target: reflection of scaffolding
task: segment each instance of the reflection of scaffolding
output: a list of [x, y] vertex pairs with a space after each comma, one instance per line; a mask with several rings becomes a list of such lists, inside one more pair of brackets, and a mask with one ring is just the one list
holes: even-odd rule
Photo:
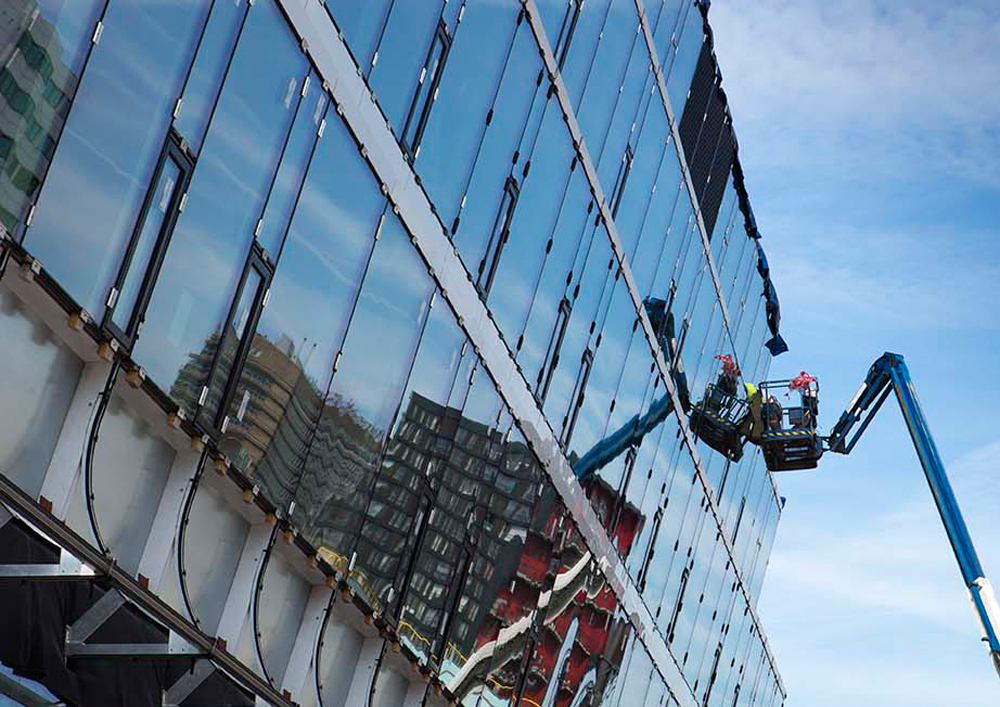
[[[652, 403], [645, 414], [637, 413], [617, 430], [598, 442], [572, 465], [575, 475], [582, 480], [590, 477], [627, 450], [639, 446], [647, 434], [660, 425], [674, 409], [673, 396], [668, 392]], [[659, 343], [671, 366], [671, 375], [681, 406], [686, 412], [690, 407], [687, 378], [679, 356], [681, 343], [676, 340], [673, 315], [669, 310], [669, 302], [655, 298], [647, 298], [644, 304]]]

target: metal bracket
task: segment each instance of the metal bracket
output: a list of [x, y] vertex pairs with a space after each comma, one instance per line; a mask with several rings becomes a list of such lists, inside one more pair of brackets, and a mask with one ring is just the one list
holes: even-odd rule
[[209, 677], [215, 672], [216, 668], [209, 660], [197, 660], [192, 669], [184, 674], [172, 685], [166, 691], [163, 702], [163, 707], [178, 707]]
[[168, 629], [168, 640], [163, 643], [129, 643], [115, 644], [99, 643], [89, 644], [85, 641], [90, 637], [114, 615], [127, 601], [118, 590], [111, 589], [78, 619], [66, 629], [66, 657], [79, 657], [126, 658], [130, 659], [143, 658], [157, 659], [202, 657], [208, 654], [175, 632]]
[[[64, 549], [60, 549], [60, 560], [58, 564], [33, 563], [29, 564], [6, 564], [0, 565], [0, 581], [8, 580], [19, 581], [49, 581], [53, 580], [66, 581], [74, 580], [87, 581], [93, 580], [98, 575], [95, 571]], [[0, 518], [6, 512], [0, 509]], [[0, 524], [5, 524], [9, 518]]]

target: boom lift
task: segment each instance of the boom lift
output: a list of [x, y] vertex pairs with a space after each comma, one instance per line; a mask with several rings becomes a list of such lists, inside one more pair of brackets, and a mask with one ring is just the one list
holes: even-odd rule
[[[902, 356], [886, 352], [871, 367], [863, 384], [828, 436], [824, 438], [817, 434], [815, 424], [818, 408], [818, 387], [802, 389], [803, 406], [779, 413], [764, 403], [764, 419], [777, 422], [762, 434], [758, 443], [762, 447], [768, 468], [772, 471], [783, 471], [815, 467], [824, 450], [845, 455], [851, 452], [891, 392], [895, 393], [964, 580], [983, 630], [983, 640], [987, 645], [996, 669], [1000, 675], [1000, 610], [990, 583], [986, 578], [913, 387], [909, 373]], [[761, 384], [764, 389], [787, 385], [787, 380]], [[793, 433], [782, 437], [782, 432]]]

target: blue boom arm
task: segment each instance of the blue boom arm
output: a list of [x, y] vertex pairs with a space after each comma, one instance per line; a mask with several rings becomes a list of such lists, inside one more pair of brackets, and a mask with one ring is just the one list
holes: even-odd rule
[[871, 366], [865, 381], [827, 439], [829, 451], [845, 454], [850, 453], [890, 393], [895, 393], [967, 588], [983, 629], [983, 640], [987, 645], [998, 673], [1000, 675], [1000, 610], [990, 584], [984, 573], [917, 397], [906, 365], [901, 355], [886, 353]]

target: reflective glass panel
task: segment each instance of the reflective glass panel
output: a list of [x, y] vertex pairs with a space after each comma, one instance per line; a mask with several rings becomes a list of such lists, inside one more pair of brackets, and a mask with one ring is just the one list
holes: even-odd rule
[[161, 152], [171, 114], [208, 9], [208, 3], [177, 0], [154, 3], [113, 3], [108, 9], [101, 39], [88, 63], [86, 78], [80, 89], [24, 244], [79, 304], [96, 317], [100, 317]]
[[193, 151], [199, 152], [210, 119], [240, 31], [251, 3], [240, 0], [220, 0], [214, 2], [199, 45], [197, 54], [186, 81], [179, 108], [175, 108], [174, 129], [189, 142]]
[[613, 273], [616, 266], [607, 232], [602, 225], [593, 226], [588, 248], [583, 249], [581, 260], [585, 264], [581, 272], [567, 288], [567, 298], [573, 306], [562, 347], [549, 364], [552, 370], [551, 377], [544, 400], [544, 411], [557, 435], [568, 425], [579, 390], [593, 362], [593, 351], [587, 346], [595, 335], [602, 303], [610, 300], [614, 285]]
[[594, 59], [600, 40], [600, 36], [612, 0], [592, 0], [583, 3], [574, 33], [574, 37], [561, 71], [563, 80], [574, 108], [580, 107], [581, 98], [594, 65]]
[[[402, 396], [413, 355], [423, 327], [432, 287], [426, 268], [397, 217], [388, 214], [367, 271], [316, 430], [311, 441], [305, 470], [296, 494], [294, 518], [304, 537], [321, 550], [347, 557], [353, 550], [385, 442]], [[375, 597], [365, 597], [375, 606], [379, 606]], [[362, 592], [369, 588], [360, 582]]]
[[325, 116], [329, 97], [322, 87], [322, 81], [315, 71], [310, 74], [305, 95], [301, 100], [270, 191], [257, 235], [257, 241], [264, 250], [274, 258], [278, 256], [316, 141], [321, 122]]
[[177, 201], [181, 196], [177, 192], [183, 188], [181, 168], [170, 156], [166, 156], [149, 198], [143, 220], [135, 239], [134, 249], [119, 294], [115, 303], [111, 319], [115, 326], [124, 331], [128, 330], [142, 286], [146, 278], [163, 229], [172, 215]]
[[3, 37], [0, 41], [0, 120], [4, 128], [0, 129], [0, 224], [12, 234], [24, 216], [45, 174], [60, 136], [70, 103], [75, 93], [97, 20], [104, 5], [103, 0], [85, 0], [69, 3], [58, 0], [8, 0], [5, 7]]
[[[437, 210], [443, 224], [449, 229], [456, 218], [472, 169], [499, 83], [517, 27], [518, 5], [514, 0], [501, 0], [501, 2], [473, 2], [465, 5], [463, 17], [457, 28], [439, 86], [436, 107], [431, 113], [421, 143], [421, 149], [415, 160], [415, 169]], [[343, 0], [350, 5], [356, 0]]]
[[[362, 2], [355, 0], [324, 0], [327, 10], [332, 16], [363, 71], [367, 72], [376, 47], [380, 39], [392, 0], [366, 0]], [[432, 0], [427, 0], [426, 5], [438, 4]]]
[[[146, 326], [133, 355], [164, 390], [204, 373], [194, 370], [221, 331], [239, 282], [252, 238], [295, 110], [306, 71], [306, 61], [274, 0], [263, 0], [254, 5], [242, 33], [189, 189], [186, 207], [179, 218], [146, 317]], [[182, 397], [176, 401], [191, 412], [198, 401]]]
[[441, 3], [430, 0], [403, 0], [392, 5], [377, 51], [377, 56], [369, 74], [369, 83], [382, 109], [397, 135], [401, 135], [418, 88], [430, 83], [434, 75], [432, 66], [424, 73], [425, 58], [436, 31], [441, 11]]
[[[458, 659], [454, 653], [457, 643], [449, 637], [471, 633], [471, 629], [451, 625], [462, 620], [468, 627], [481, 620], [487, 605], [472, 606], [466, 603], [469, 612], [463, 617], [457, 609], [461, 590], [469, 573], [484, 573], [481, 558], [473, 551], [486, 520], [490, 491], [497, 475], [502, 456], [505, 426], [499, 427], [502, 404], [492, 382], [483, 370], [474, 378], [463, 409], [427, 410], [440, 416], [440, 436], [447, 455], [429, 471], [434, 495], [432, 508], [415, 532], [418, 539], [417, 554], [409, 575], [400, 615], [400, 638], [423, 660], [440, 655], [444, 674]], [[468, 649], [467, 638], [460, 642]]]
[[[613, 113], [618, 109], [626, 113], [634, 113], [634, 105], [644, 72], [639, 67], [648, 67], [649, 61], [642, 36], [637, 32], [638, 18], [634, 3], [627, 0], [612, 0], [599, 39], [594, 60], [595, 69], [591, 71], [585, 90], [576, 111], [584, 138], [588, 143], [595, 159], [600, 155]], [[623, 90], [633, 48], [640, 43], [645, 60], [641, 61], [637, 52], [636, 73], [630, 77], [628, 93]], [[569, 56], [573, 58], [573, 48]]]
[[540, 394], [544, 391], [544, 374], [553, 358], [560, 355], [559, 328], [557, 321], [561, 307], [569, 305], [569, 284], [573, 279], [574, 264], [578, 257], [582, 265], [593, 229], [590, 225], [593, 203], [589, 183], [581, 166], [577, 163], [570, 177], [551, 241], [551, 250], [546, 243], [546, 252], [539, 279], [523, 331], [516, 341], [516, 355], [530, 386]]
[[271, 294], [262, 314], [230, 411], [231, 422], [222, 445], [229, 457], [267, 490], [270, 499], [284, 508], [291, 499], [333, 367], [374, 241], [373, 237], [384, 206], [384, 197], [341, 121], [332, 121], [317, 145], [271, 286]]
[[479, 148], [474, 169], [459, 212], [459, 219], [452, 227], [453, 238], [466, 267], [480, 283], [493, 265], [494, 255], [502, 249], [516, 202], [504, 198], [505, 184], [511, 178], [518, 192], [524, 178], [522, 174], [512, 174], [512, 165], [533, 101], [537, 99], [536, 82], [541, 66], [534, 37], [527, 22], [520, 22], [494, 104], [495, 108]]
[[661, 61], [673, 60], [667, 72], [667, 92], [675, 116], [681, 116], [704, 39], [704, 21], [699, 9], [692, 0], [685, 0], [688, 5], [688, 11], [677, 40], [678, 45], [676, 57], [661, 57]]
[[351, 576], [380, 602], [387, 613], [394, 614], [411, 564], [416, 539], [412, 531], [421, 525], [433, 499], [433, 490], [430, 484], [431, 472], [447, 458], [451, 443], [450, 437], [443, 434], [442, 425], [452, 418], [442, 415], [459, 372], [465, 338], [445, 300], [439, 297], [431, 309], [382, 460], [380, 470], [367, 505], [357, 544], [357, 558]]
[[535, 152], [530, 156], [531, 168], [520, 189], [518, 204], [510, 225], [510, 232], [488, 299], [499, 329], [505, 337], [510, 348], [515, 349], [540, 276], [545, 257], [554, 246], [554, 236], [575, 154], [557, 101], [552, 97], [546, 103], [545, 114], [535, 146]]

